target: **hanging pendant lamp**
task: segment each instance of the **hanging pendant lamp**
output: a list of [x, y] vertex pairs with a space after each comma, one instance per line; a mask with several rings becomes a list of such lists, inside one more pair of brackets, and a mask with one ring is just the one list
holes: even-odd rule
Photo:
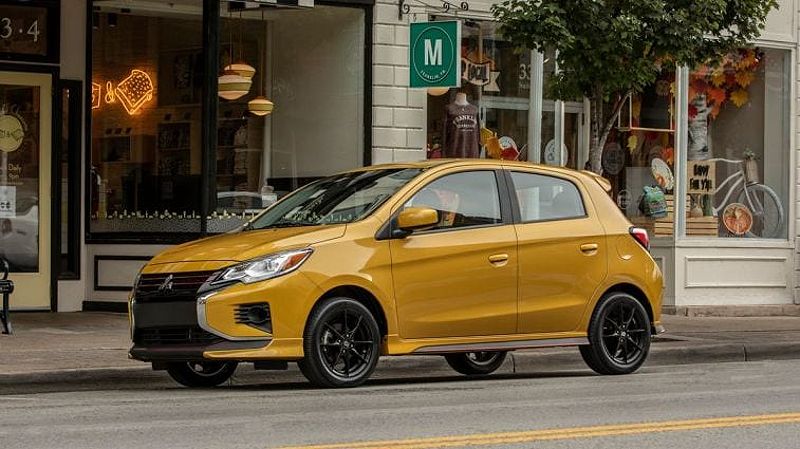
[[255, 68], [243, 61], [242, 61], [227, 65], [223, 70], [226, 71], [234, 72], [240, 76], [248, 79], [252, 79], [256, 72]]
[[[243, 25], [241, 11], [240, 11], [238, 27], [239, 25], [239, 57], [237, 62], [230, 64], [223, 69], [226, 71], [232, 71], [245, 78], [252, 79], [256, 71], [256, 69], [244, 61], [243, 29]], [[233, 59], [233, 53], [231, 53], [231, 59]]]
[[[224, 68], [223, 73], [218, 79], [218, 96], [227, 100], [235, 100], [240, 98], [248, 93], [252, 85], [252, 77], [255, 71], [252, 67], [245, 63], [240, 64], [236, 63], [232, 63], [234, 57], [233, 46], [232, 18], [231, 17], [230, 34], [230, 59], [231, 63]], [[240, 23], [240, 35], [241, 33], [241, 21]], [[241, 47], [240, 49], [240, 57], [241, 55]]]
[[218, 79], [218, 95], [222, 98], [228, 100], [235, 100], [240, 98], [248, 93], [252, 84], [251, 80], [232, 71], [226, 71]]
[[428, 88], [427, 93], [432, 96], [440, 96], [446, 94], [450, 89], [451, 88], [443, 87], [431, 87], [433, 88]]
[[[261, 78], [260, 95], [248, 102], [248, 108], [249, 112], [257, 116], [265, 116], [271, 113], [274, 108], [274, 104], [264, 96], [266, 77], [265, 64], [266, 55], [261, 55], [261, 61], [260, 74]], [[262, 16], [262, 22], [264, 17], [263, 9], [261, 10]]]
[[248, 110], [253, 114], [259, 116], [266, 116], [272, 112], [274, 108], [274, 104], [264, 96], [259, 96], [248, 102]]

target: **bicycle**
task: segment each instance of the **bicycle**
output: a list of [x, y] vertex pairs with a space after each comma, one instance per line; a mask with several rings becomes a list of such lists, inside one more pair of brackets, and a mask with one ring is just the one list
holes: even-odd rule
[[778, 196], [774, 190], [767, 186], [749, 178], [745, 170], [745, 161], [720, 158], [712, 158], [705, 162], [722, 162], [732, 165], [738, 165], [738, 170], [717, 185], [714, 197], [728, 184], [731, 183], [719, 206], [713, 207], [714, 215], [719, 217], [722, 211], [728, 206], [732, 195], [737, 191], [736, 203], [744, 204], [749, 210], [752, 215], [753, 221], [751, 228], [746, 233], [747, 237], [768, 238], [774, 238], [781, 237], [784, 219], [784, 209]]

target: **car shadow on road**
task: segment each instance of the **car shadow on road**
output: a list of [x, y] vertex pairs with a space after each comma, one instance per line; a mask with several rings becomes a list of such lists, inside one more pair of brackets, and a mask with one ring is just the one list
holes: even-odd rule
[[[128, 374], [121, 372], [106, 377], [90, 378], [78, 375], [68, 379], [41, 381], [8, 385], [0, 384], [0, 395], [19, 395], [45, 393], [58, 393], [78, 391], [112, 391], [116, 390], [163, 391], [196, 391], [178, 385], [163, 372], [140, 372]], [[383, 375], [379, 373], [362, 386], [354, 389], [336, 390], [330, 391], [366, 391], [370, 390], [412, 387], [419, 389], [427, 386], [433, 389], [460, 388], [481, 388], [482, 383], [495, 381], [575, 378], [595, 376], [593, 372], [586, 370], [559, 371], [503, 373], [484, 376], [462, 376], [445, 373], [422, 376], [418, 375], [407, 376]], [[274, 372], [245, 369], [235, 375], [230, 381], [218, 387], [201, 390], [206, 391], [232, 392], [245, 391], [283, 392], [314, 391], [323, 390], [309, 384], [297, 370]]]
[[[531, 372], [494, 374], [485, 376], [466, 376], [442, 374], [443, 375], [401, 377], [397, 376], [377, 377], [371, 379], [361, 386], [354, 389], [338, 390], [333, 391], [356, 391], [364, 389], [405, 386], [411, 386], [434, 385], [439, 386], [443, 384], [454, 383], [462, 384], [466, 386], [473, 385], [477, 387], [484, 382], [515, 380], [553, 379], [590, 377], [598, 375], [588, 370], [571, 370], [566, 371]], [[235, 379], [233, 384], [224, 387], [237, 390], [277, 391], [302, 390], [325, 390], [322, 388], [315, 387], [304, 381], [296, 382], [266, 383], [262, 382], [237, 384]], [[252, 376], [248, 376], [251, 381]]]

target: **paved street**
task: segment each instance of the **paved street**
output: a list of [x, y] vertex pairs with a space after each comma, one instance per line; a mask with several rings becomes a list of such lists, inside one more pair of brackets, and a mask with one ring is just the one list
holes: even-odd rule
[[[598, 377], [584, 369], [549, 371], [542, 369], [475, 380], [437, 372], [426, 378], [384, 375], [357, 390], [311, 390], [294, 370], [278, 374], [243, 372], [229, 386], [213, 390], [190, 390], [174, 386], [161, 375], [137, 381], [109, 382], [87, 385], [85, 391], [8, 390], [0, 399], [0, 437], [4, 448], [243, 448], [266, 448], [337, 443], [337, 448], [386, 448], [486, 447], [521, 448], [648, 447], [704, 448], [735, 447], [780, 448], [800, 447], [797, 436], [800, 431], [800, 360], [645, 367], [639, 374], [625, 377]], [[412, 438], [428, 438], [416, 442], [355, 444], [361, 441], [404, 440]], [[542, 429], [564, 428], [552, 442], [553, 435]], [[711, 418], [743, 416], [738, 420], [707, 421]], [[467, 435], [466, 439], [447, 440], [440, 437]], [[653, 432], [671, 428], [684, 429], [660, 433]]]

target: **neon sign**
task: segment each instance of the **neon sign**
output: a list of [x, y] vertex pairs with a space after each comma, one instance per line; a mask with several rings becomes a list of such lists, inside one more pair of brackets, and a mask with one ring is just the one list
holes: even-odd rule
[[91, 105], [92, 109], [99, 109], [101, 105], [101, 99], [102, 87], [99, 83], [93, 82], [91, 83], [92, 87], [91, 91], [92, 97], [92, 101]]
[[146, 103], [152, 100], [155, 90], [151, 77], [144, 71], [137, 69], [133, 69], [128, 77], [119, 82], [114, 88], [112, 81], [106, 81], [105, 92], [104, 96], [102, 92], [103, 85], [92, 81], [92, 109], [99, 109], [103, 100], [108, 104], [115, 103], [118, 98], [121, 104], [129, 115], [134, 115]]

